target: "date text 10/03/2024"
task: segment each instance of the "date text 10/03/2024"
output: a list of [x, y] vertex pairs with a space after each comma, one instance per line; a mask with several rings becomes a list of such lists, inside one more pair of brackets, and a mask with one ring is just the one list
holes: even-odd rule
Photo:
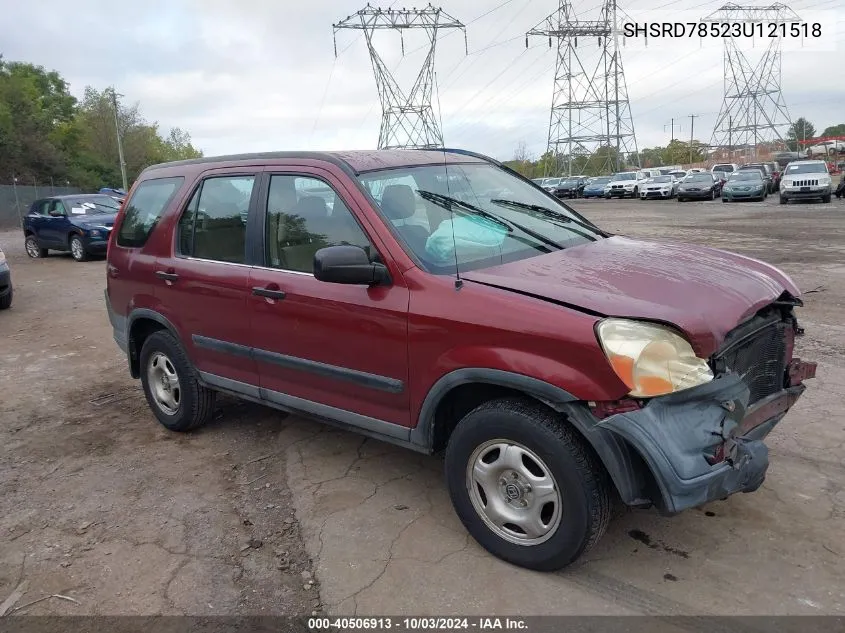
[[475, 617], [471, 618], [451, 617], [403, 617], [399, 618], [385, 617], [341, 617], [337, 618], [317, 617], [308, 619], [307, 628], [312, 631], [392, 630], [400, 632], [407, 631], [427, 630], [432, 631], [463, 630], [528, 630], [526, 621], [520, 618], [498, 617]]
[[623, 25], [622, 33], [625, 38], [663, 38], [672, 39], [700, 37], [706, 38], [821, 38], [823, 26], [819, 23], [796, 22], [792, 23], [779, 22], [648, 22], [628, 22]]

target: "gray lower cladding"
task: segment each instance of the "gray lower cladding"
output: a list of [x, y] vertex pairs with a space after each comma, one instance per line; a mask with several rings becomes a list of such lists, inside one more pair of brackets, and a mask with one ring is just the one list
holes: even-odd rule
[[199, 335], [192, 335], [192, 340], [195, 345], [202, 348], [236, 356], [251, 358], [258, 362], [269, 363], [289, 369], [308, 372], [325, 377], [354, 383], [364, 387], [397, 394], [402, 393], [405, 387], [404, 382], [400, 380], [292, 356], [237, 344]]
[[115, 312], [111, 304], [108, 294], [108, 290], [104, 289], [104, 297], [109, 319], [113, 329], [113, 338], [123, 352], [128, 354], [127, 325], [127, 318]]
[[332, 425], [422, 452], [428, 453], [427, 447], [414, 443], [410, 440], [411, 428], [362, 415], [342, 409], [230, 379], [201, 371], [200, 378], [207, 386], [288, 412], [304, 414]]

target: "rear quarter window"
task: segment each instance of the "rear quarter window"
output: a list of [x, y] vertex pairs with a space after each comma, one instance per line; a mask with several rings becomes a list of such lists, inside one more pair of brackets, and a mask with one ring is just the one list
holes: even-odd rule
[[127, 203], [116, 241], [119, 246], [134, 248], [140, 247], [144, 245], [162, 216], [169, 203], [181, 187], [184, 181], [183, 176], [146, 180], [139, 184]]

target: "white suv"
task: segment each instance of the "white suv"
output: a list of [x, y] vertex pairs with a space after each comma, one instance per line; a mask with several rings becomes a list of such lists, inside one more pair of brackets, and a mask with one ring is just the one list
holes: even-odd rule
[[826, 203], [831, 202], [832, 182], [826, 162], [819, 160], [802, 160], [791, 162], [787, 165], [782, 175], [780, 183], [780, 203], [785, 204], [790, 200], [798, 199], [819, 198]]
[[648, 179], [647, 173], [640, 171], [633, 171], [631, 172], [624, 172], [613, 175], [612, 180], [605, 186], [604, 193], [605, 198], [620, 197], [626, 197], [639, 198], [639, 193], [642, 186]]

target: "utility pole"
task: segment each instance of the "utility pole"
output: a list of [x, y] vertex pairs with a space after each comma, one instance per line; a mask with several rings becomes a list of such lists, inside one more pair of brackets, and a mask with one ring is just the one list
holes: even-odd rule
[[[674, 121], [674, 117], [673, 119], [672, 117], [670, 126], [671, 128], [671, 141], [669, 142], [673, 142], [675, 140], [674, 131], [675, 126]], [[665, 131], [666, 126], [664, 124], [664, 133]], [[680, 129], [680, 125], [678, 125], [679, 131]]]
[[693, 161], [693, 149], [694, 135], [693, 137], [694, 131], [694, 119], [700, 115], [689, 115], [691, 120], [690, 144], [690, 163], [694, 162]]
[[[465, 38], [465, 51], [467, 47], [465, 24], [430, 4], [422, 9], [383, 9], [371, 6], [368, 2], [365, 8], [333, 25], [336, 58], [337, 54], [336, 32], [345, 29], [363, 31], [367, 44], [382, 108], [382, 121], [378, 144], [378, 149], [395, 148], [443, 148], [442, 131], [434, 115], [432, 96], [435, 86], [435, 53], [438, 32], [449, 29], [463, 30]], [[375, 48], [373, 37], [376, 30], [392, 30], [400, 33], [402, 52], [404, 56], [404, 30], [423, 29], [429, 41], [428, 53], [410, 92], [406, 94], [400, 87]]]
[[122, 139], [119, 122], [118, 107], [117, 97], [122, 95], [118, 95], [115, 91], [114, 87], [109, 88], [113, 109], [118, 149], [123, 188], [123, 192], [128, 192], [128, 185]]
[[616, 20], [617, 0], [604, 0], [598, 19], [582, 19], [575, 14], [571, 0], [559, 0], [558, 9], [526, 34], [526, 48], [530, 36], [547, 37], [550, 49], [556, 45], [557, 60], [555, 70], [547, 149], [553, 160], [544, 175], [557, 175], [563, 172], [561, 157], [566, 154], [569, 165], [566, 172], [571, 174], [572, 160], [577, 157], [595, 156], [600, 151], [605, 153], [600, 164], [594, 164], [600, 173], [618, 172], [626, 154], [639, 158], [622, 62]]

